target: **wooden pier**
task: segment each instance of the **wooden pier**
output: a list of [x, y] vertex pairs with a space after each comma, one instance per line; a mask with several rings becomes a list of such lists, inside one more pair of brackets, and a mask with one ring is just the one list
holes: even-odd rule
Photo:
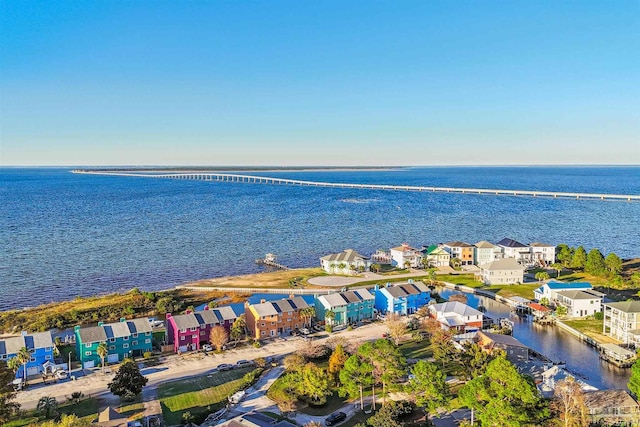
[[289, 268], [277, 262], [277, 258], [275, 254], [267, 253], [264, 259], [257, 259], [255, 262], [258, 264], [269, 266], [284, 270], [288, 270]]
[[522, 190], [465, 188], [421, 186], [411, 186], [380, 184], [362, 184], [310, 181], [248, 175], [221, 173], [189, 172], [171, 173], [156, 173], [150, 172], [89, 170], [75, 169], [71, 173], [116, 176], [155, 178], [210, 181], [215, 182], [245, 183], [258, 184], [303, 186], [335, 188], [381, 190], [423, 192], [459, 194], [536, 197], [558, 199], [617, 201], [636, 202], [640, 201], [640, 195], [608, 194], [563, 192]]

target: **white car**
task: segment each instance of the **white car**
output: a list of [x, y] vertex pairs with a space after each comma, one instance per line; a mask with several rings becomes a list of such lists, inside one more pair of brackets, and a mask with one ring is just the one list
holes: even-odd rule
[[213, 347], [209, 344], [205, 344], [202, 346], [202, 350], [208, 352], [209, 352], [213, 351]]
[[56, 378], [59, 379], [65, 379], [68, 377], [68, 373], [66, 371], [62, 370], [56, 370], [55, 373]]
[[301, 328], [300, 331], [300, 333], [306, 335], [310, 333], [309, 329], [305, 328]]

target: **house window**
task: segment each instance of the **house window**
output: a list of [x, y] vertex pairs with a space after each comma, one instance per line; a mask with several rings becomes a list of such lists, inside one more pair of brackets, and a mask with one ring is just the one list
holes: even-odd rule
[[91, 356], [92, 352], [90, 351], [86, 351], [85, 354], [85, 356]]
[[133, 341], [132, 344], [133, 346], [137, 346], [138, 345], [138, 341]]
[[113, 343], [117, 340], [115, 338], [111, 338], [110, 337], [109, 342]]
[[126, 344], [123, 344], [123, 348], [129, 348], [129, 344], [128, 343], [124, 343]]
[[7, 355], [5, 354], [4, 353], [1, 357], [2, 360], [6, 360], [7, 359]]
[[271, 324], [273, 327], [276, 323], [277, 322], [271, 322]]
[[192, 332], [196, 330], [197, 328], [196, 327], [192, 327], [191, 329], [190, 327], [190, 331], [192, 331]]
[[183, 341], [187, 338], [185, 336], [181, 336], [180, 339], [182, 341]]
[[45, 360], [51, 360], [51, 355], [46, 355], [45, 358]]
[[92, 347], [92, 343], [86, 343], [85, 346], [85, 348], [90, 348]]
[[186, 329], [180, 329], [181, 334], [182, 333], [185, 333], [186, 331]]
[[151, 342], [151, 339], [145, 339], [145, 343], [148, 344], [152, 343]]
[[264, 321], [262, 324], [261, 322], [261, 326], [264, 327], [265, 325]]
[[261, 331], [261, 335], [263, 336], [267, 334], [266, 333], [265, 331]]
[[146, 336], [150, 336], [151, 334], [151, 332], [146, 332], [145, 334]]
[[37, 360], [35, 358], [31, 358], [30, 361], [30, 362], [34, 362]]
[[129, 336], [126, 336], [122, 338], [126, 341], [130, 340], [129, 339]]
[[192, 339], [197, 339], [198, 337], [195, 333], [193, 336], [192, 334]]
[[138, 333], [133, 333], [132, 336], [133, 338], [137, 338], [138, 337]]
[[116, 347], [114, 346], [109, 346], [109, 350], [115, 350]]
[[204, 329], [207, 327], [205, 325], [201, 325], [200, 328], [200, 329]]
[[52, 347], [45, 347], [45, 351], [47, 352], [52, 351]]

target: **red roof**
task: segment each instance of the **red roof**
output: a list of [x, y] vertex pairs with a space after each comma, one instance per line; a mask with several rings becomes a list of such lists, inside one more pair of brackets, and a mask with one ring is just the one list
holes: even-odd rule
[[537, 303], [530, 302], [529, 305], [530, 308], [535, 311], [547, 312], [551, 311], [550, 309]]

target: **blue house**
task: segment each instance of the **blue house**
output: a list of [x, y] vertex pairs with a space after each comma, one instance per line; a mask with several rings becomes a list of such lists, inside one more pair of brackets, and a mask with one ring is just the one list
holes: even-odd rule
[[[0, 360], [7, 362], [12, 358], [16, 357], [21, 348], [27, 347], [31, 355], [31, 359], [26, 365], [27, 376], [38, 375], [43, 371], [43, 365], [49, 360], [52, 364], [54, 359], [53, 350], [54, 345], [50, 331], [30, 334], [24, 332], [19, 336], [2, 339], [0, 339]], [[24, 378], [23, 365], [21, 365], [16, 374], [16, 378]]]
[[384, 287], [380, 287], [376, 286], [374, 290], [375, 296], [375, 308], [382, 313], [396, 313], [400, 315], [407, 315], [415, 312], [430, 301], [430, 291], [428, 287], [421, 282], [410, 282], [392, 286], [388, 284]]

